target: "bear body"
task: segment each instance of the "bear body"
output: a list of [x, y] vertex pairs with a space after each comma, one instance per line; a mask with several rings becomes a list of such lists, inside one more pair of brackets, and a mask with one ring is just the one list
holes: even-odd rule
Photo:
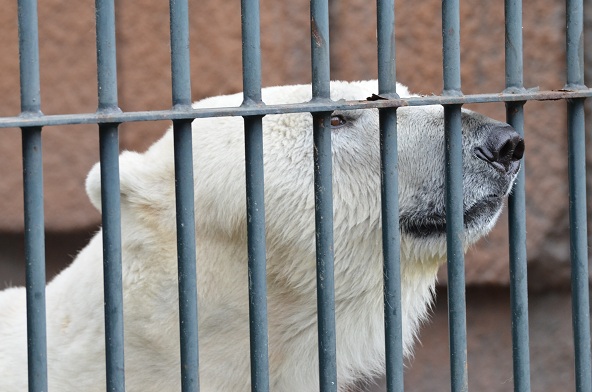
[[[243, 119], [238, 117], [196, 119], [193, 123], [200, 373], [200, 391], [249, 391], [250, 387], [246, 210]], [[312, 118], [309, 112], [264, 116], [264, 143], [270, 382], [272, 391], [318, 391]], [[173, 141], [171, 130], [144, 153], [124, 152], [120, 157], [126, 390], [131, 392], [180, 391], [180, 375]], [[378, 112], [374, 109], [335, 112], [340, 124], [332, 129], [337, 368], [339, 390], [384, 371], [384, 327], [380, 192], [380, 162]], [[404, 355], [409, 355], [421, 322], [425, 319], [431, 303], [438, 266], [445, 260], [444, 123], [442, 107], [401, 107], [398, 111], [399, 190], [400, 209], [403, 341]], [[105, 391], [102, 236], [99, 231], [69, 267], [47, 285], [47, 326], [49, 390], [62, 391]], [[517, 171], [518, 151], [505, 172], [473, 152], [489, 142], [492, 131], [509, 126], [470, 111], [463, 111], [465, 242], [466, 247], [491, 230]], [[0, 391], [24, 391], [27, 384], [25, 289], [12, 287], [0, 293]], [[331, 82], [332, 99], [359, 100], [377, 92], [376, 81]], [[309, 85], [264, 88], [263, 99], [267, 104], [304, 102], [311, 98]], [[100, 209], [100, 172], [97, 164], [87, 178], [87, 191], [93, 204]], [[195, 107], [239, 106], [243, 94], [209, 98], [196, 103]], [[400, 96], [410, 96], [405, 86], [397, 86]]]

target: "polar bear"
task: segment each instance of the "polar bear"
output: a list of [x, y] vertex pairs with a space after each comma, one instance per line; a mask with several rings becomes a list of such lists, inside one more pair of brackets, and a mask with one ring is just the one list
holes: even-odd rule
[[[193, 123], [201, 391], [207, 392], [246, 391], [250, 390], [244, 147], [242, 118], [197, 118]], [[306, 112], [263, 117], [267, 240], [270, 383], [272, 391], [318, 391], [312, 125], [312, 116]], [[126, 387], [129, 392], [180, 391], [179, 337], [175, 223], [173, 140], [171, 130], [144, 153], [124, 152], [120, 155]], [[340, 392], [358, 380], [380, 373], [384, 366], [383, 283], [381, 237], [379, 129], [377, 109], [334, 111], [332, 124], [336, 326], [337, 330], [337, 372]], [[398, 110], [399, 187], [401, 244], [403, 344], [405, 356], [410, 354], [415, 336], [430, 307], [438, 268], [445, 258], [444, 124], [442, 107], [403, 107]], [[102, 261], [102, 233], [98, 232], [72, 264], [47, 285], [47, 327], [49, 391], [105, 391]], [[464, 109], [462, 114], [464, 173], [465, 246], [469, 246], [493, 227], [517, 172], [525, 143], [510, 126]], [[0, 293], [0, 391], [25, 391], [27, 383], [25, 289], [12, 287]], [[377, 92], [377, 81], [331, 82], [332, 99], [359, 100]], [[311, 98], [310, 85], [264, 88], [263, 99], [267, 104], [304, 102]], [[197, 108], [241, 105], [242, 93], [205, 99], [193, 105]], [[93, 204], [100, 209], [100, 168], [95, 166], [87, 178], [87, 192]], [[411, 95], [401, 84], [397, 92], [403, 97]]]

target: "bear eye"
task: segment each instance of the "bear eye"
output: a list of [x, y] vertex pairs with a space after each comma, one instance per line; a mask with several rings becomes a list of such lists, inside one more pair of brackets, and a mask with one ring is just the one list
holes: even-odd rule
[[341, 115], [333, 115], [331, 118], [331, 126], [333, 127], [337, 127], [345, 125], [347, 122], [347, 120]]

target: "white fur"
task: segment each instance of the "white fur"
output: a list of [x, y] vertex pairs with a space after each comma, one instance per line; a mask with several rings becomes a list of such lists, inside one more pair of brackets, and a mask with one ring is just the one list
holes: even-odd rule
[[[243, 121], [239, 117], [198, 119], [193, 123], [199, 314], [200, 381], [202, 391], [246, 391], [250, 389]], [[264, 123], [270, 375], [272, 391], [318, 391], [312, 126], [311, 114], [266, 115]], [[125, 152], [120, 156], [121, 183], [126, 386], [128, 392], [173, 391], [180, 389], [179, 342], [172, 131], [143, 154]], [[346, 126], [333, 130], [335, 253], [335, 285], [337, 340], [337, 371], [340, 388], [382, 371], [384, 363], [384, 346], [378, 117], [376, 109], [341, 113], [350, 118]], [[99, 231], [68, 268], [47, 285], [47, 322], [49, 391], [105, 391], [102, 258], [102, 235]], [[401, 212], [415, 209], [416, 200], [443, 198], [435, 194], [421, 194], [426, 179], [441, 181], [443, 166], [441, 108], [403, 108], [399, 110], [399, 164]], [[437, 270], [444, 257], [444, 238], [418, 238], [402, 233], [402, 302], [404, 353], [409, 356], [415, 336], [429, 309]], [[25, 289], [13, 288], [0, 292], [0, 391], [26, 391], [26, 348]], [[289, 86], [264, 89], [263, 98], [267, 104], [309, 101], [310, 86]], [[377, 91], [376, 81], [332, 83], [332, 99], [363, 99]], [[470, 189], [465, 196], [467, 204], [494, 180], [478, 173], [489, 171], [481, 160], [469, 159]], [[100, 172], [97, 164], [88, 175], [87, 190], [92, 203], [100, 209]], [[238, 106], [242, 100], [242, 94], [209, 98], [196, 103], [195, 107]], [[481, 228], [465, 234], [467, 245], [489, 230], [497, 216], [486, 216]], [[408, 96], [406, 87], [398, 85], [398, 94]], [[476, 116], [478, 123], [493, 121]]]

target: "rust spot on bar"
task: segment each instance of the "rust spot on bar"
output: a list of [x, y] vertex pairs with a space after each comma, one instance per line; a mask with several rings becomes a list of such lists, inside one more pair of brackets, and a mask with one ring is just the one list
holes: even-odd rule
[[311, 33], [315, 43], [317, 47], [322, 47], [324, 44], [322, 37], [319, 32], [317, 24], [314, 18], [315, 17], [311, 17]]

